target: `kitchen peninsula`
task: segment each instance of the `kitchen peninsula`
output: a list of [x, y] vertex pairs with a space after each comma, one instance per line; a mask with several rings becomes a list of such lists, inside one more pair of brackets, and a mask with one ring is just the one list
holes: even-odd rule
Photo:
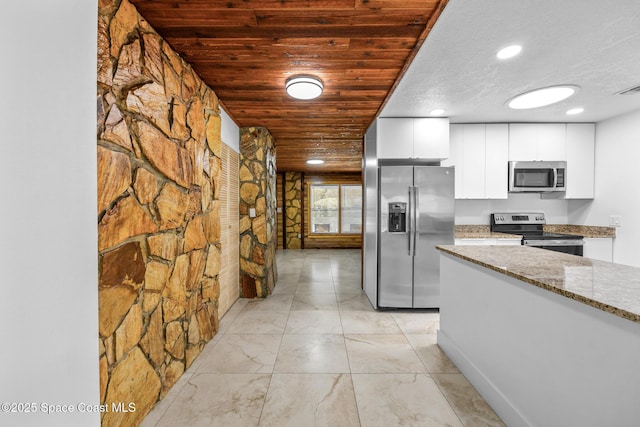
[[515, 426], [597, 426], [607, 425], [626, 426], [636, 425], [640, 415], [640, 291], [640, 269], [526, 246], [437, 246], [441, 253], [441, 299], [438, 344], [507, 424]]

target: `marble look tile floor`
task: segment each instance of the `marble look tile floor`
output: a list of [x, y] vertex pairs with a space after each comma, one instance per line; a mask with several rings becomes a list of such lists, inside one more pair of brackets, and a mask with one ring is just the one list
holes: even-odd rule
[[143, 421], [142, 427], [187, 426], [296, 426], [366, 427], [413, 426], [505, 426], [493, 411], [435, 343], [439, 319], [438, 311], [374, 311], [360, 287], [360, 250], [286, 250], [277, 252], [278, 280], [274, 293], [266, 299], [239, 299], [221, 320], [219, 332], [166, 396]]

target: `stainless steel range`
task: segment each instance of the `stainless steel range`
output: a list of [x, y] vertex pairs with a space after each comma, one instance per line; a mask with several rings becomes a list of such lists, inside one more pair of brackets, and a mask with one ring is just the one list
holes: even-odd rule
[[582, 256], [584, 243], [583, 236], [577, 235], [544, 232], [543, 227], [546, 222], [544, 213], [491, 213], [490, 231], [495, 232], [499, 232], [511, 234], [522, 235], [522, 245], [531, 246]]

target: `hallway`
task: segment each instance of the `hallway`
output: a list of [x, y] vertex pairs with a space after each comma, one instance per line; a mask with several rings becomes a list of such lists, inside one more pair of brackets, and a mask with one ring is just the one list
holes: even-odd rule
[[437, 312], [374, 311], [360, 288], [360, 250], [286, 250], [277, 252], [278, 280], [274, 294], [263, 300], [239, 299], [221, 320], [219, 332], [167, 395], [144, 420], [141, 426], [339, 426], [502, 426], [500, 420], [436, 345], [439, 316]]

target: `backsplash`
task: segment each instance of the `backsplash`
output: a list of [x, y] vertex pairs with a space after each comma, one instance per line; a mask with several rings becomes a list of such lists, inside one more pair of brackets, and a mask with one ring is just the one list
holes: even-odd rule
[[569, 204], [567, 200], [559, 199], [542, 199], [539, 194], [509, 194], [509, 198], [501, 200], [464, 200], [458, 199], [455, 203], [455, 224], [484, 225], [488, 225], [490, 221], [490, 214], [496, 212], [541, 212], [545, 213], [547, 223], [554, 224], [564, 224], [568, 223], [569, 212]]

